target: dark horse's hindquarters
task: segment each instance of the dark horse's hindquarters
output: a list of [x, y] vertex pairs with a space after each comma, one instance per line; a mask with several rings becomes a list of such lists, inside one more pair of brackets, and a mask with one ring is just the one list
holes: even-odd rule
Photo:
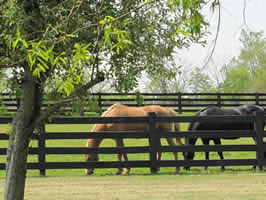
[[[263, 111], [265, 110], [261, 107], [256, 105], [243, 105], [239, 106], [234, 109], [222, 109], [218, 107], [214, 106], [211, 106], [202, 110], [195, 114], [197, 116], [226, 115], [231, 116], [248, 115], [252, 115], [254, 112], [259, 111]], [[253, 123], [218, 123], [220, 122], [214, 123], [207, 123], [209, 122], [204, 123], [194, 122], [189, 125], [188, 130], [189, 131], [193, 131], [214, 130], [251, 130], [255, 129]], [[221, 142], [220, 138], [210, 137], [208, 138], [201, 138], [204, 145], [209, 145], [210, 141], [213, 140], [216, 145], [221, 144]], [[185, 143], [187, 145], [195, 145], [196, 142], [198, 138], [193, 138], [187, 137]], [[194, 157], [194, 152], [184, 152], [184, 159], [187, 160], [192, 160]], [[206, 152], [205, 155], [206, 160], [209, 160], [209, 152]], [[223, 158], [223, 154], [222, 152], [218, 152], [220, 159], [225, 159]], [[226, 139], [236, 139], [238, 138], [233, 136], [229, 138], [223, 138]], [[185, 167], [185, 169], [189, 170], [189, 167]], [[208, 166], [205, 166], [206, 170]], [[224, 166], [222, 166], [222, 169], [224, 169]]]

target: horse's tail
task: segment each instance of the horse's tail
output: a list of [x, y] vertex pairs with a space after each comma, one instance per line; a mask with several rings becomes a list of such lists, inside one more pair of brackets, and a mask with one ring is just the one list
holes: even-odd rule
[[[180, 127], [179, 123], [174, 123], [174, 131], [179, 132], [180, 131]], [[168, 108], [171, 115], [172, 116], [177, 116], [177, 113], [172, 109]], [[183, 145], [182, 140], [181, 142], [181, 138], [176, 138], [176, 144], [179, 145]]]

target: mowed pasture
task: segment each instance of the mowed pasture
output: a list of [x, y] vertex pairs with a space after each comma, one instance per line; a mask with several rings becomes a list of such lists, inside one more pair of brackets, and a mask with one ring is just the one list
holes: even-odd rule
[[[25, 199], [91, 199], [121, 199], [125, 200], [130, 199], [212, 199], [265, 199], [266, 193], [265, 189], [266, 183], [266, 176], [265, 171], [261, 172], [256, 172], [249, 166], [243, 167], [226, 167], [226, 172], [221, 172], [220, 167], [210, 167], [206, 172], [203, 167], [192, 167], [190, 171], [181, 170], [179, 175], [174, 175], [174, 168], [161, 168], [160, 174], [154, 175], [150, 175], [150, 169], [146, 168], [134, 168], [129, 176], [114, 176], [116, 169], [95, 169], [95, 174], [91, 176], [84, 175], [84, 169], [46, 170], [46, 177], [39, 177], [39, 172], [36, 170], [28, 170], [26, 185], [26, 192]], [[46, 132], [58, 132], [65, 131], [86, 132], [91, 130], [92, 125], [46, 125]], [[46, 141], [46, 147], [78, 147], [85, 146], [87, 140], [81, 139], [75, 140], [50, 140]], [[74, 161], [84, 161], [83, 155], [46, 155], [47, 162]], [[244, 158], [256, 158], [255, 152], [224, 152], [225, 159]], [[142, 139], [128, 139], [124, 141], [126, 146], [144, 146], [148, 144], [148, 140]], [[254, 141], [250, 139], [239, 139], [235, 140], [222, 140], [222, 144], [254, 144]], [[138, 160], [149, 159], [149, 154], [129, 154], [129, 160]], [[100, 156], [100, 160], [108, 161], [117, 160], [116, 154], [104, 154]], [[0, 196], [3, 196], [5, 171], [0, 171]], [[111, 147], [115, 146], [114, 140], [109, 139], [105, 139], [100, 147]], [[162, 160], [173, 160], [173, 153], [163, 153]], [[29, 155], [28, 162], [37, 162], [37, 155]], [[201, 160], [205, 158], [204, 153], [196, 153], [195, 159]], [[219, 159], [217, 152], [210, 152], [210, 159]], [[1, 132], [7, 132], [9, 128], [7, 125], [1, 125]], [[181, 130], [186, 130], [188, 125], [184, 122], [181, 126]], [[7, 141], [0, 141], [1, 147], [7, 147]], [[37, 141], [32, 140], [30, 145], [34, 147], [37, 146]], [[5, 156], [1, 156], [0, 163], [5, 161]], [[179, 159], [183, 159], [182, 153], [179, 153]], [[196, 144], [201, 144], [200, 139]], [[166, 145], [165, 140], [161, 144]]]
[[[230, 172], [224, 173], [205, 173], [196, 174], [166, 175], [147, 175], [113, 176], [115, 175], [101, 176], [97, 175], [91, 176], [51, 177], [33, 177], [27, 178], [26, 185], [25, 200], [97, 200], [101, 199], [106, 200], [169, 200], [183, 199], [190, 200], [194, 199], [201, 200], [234, 200], [238, 199], [245, 200], [264, 200], [266, 195], [266, 174], [255, 172], [246, 173], [240, 172], [234, 173]], [[0, 178], [0, 196], [3, 196], [3, 189], [4, 179]]]

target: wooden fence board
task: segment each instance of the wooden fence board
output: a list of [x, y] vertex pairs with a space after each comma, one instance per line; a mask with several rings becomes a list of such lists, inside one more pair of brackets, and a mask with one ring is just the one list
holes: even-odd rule
[[46, 123], [51, 124], [94, 124], [98, 123], [99, 124], [118, 123], [148, 123], [147, 118], [145, 117], [122, 117], [124, 118], [118, 117], [55, 117], [51, 119], [52, 120]]
[[149, 147], [144, 147], [138, 146], [140, 147], [103, 147], [99, 148], [75, 147], [47, 147], [46, 150], [46, 154], [85, 154], [89, 153], [104, 154], [109, 154], [128, 153], [149, 153]]
[[177, 167], [190, 166], [198, 167], [207, 166], [254, 166], [258, 164], [258, 161], [255, 159], [229, 159], [225, 160], [191, 160], [169, 161], [158, 161], [158, 165], [161, 167], [174, 167], [179, 166]]
[[122, 132], [116, 131], [118, 132], [96, 132], [98, 133], [92, 132], [50, 132], [45, 134], [45, 139], [79, 139], [98, 138], [108, 138], [112, 139], [117, 138], [148, 138], [148, 132]]
[[214, 152], [221, 151], [219, 152], [227, 151], [231, 152], [236, 151], [246, 151], [246, 152], [250, 151], [254, 151], [254, 153], [257, 149], [257, 146], [255, 145], [194, 145], [185, 145], [181, 146], [162, 146], [158, 148], [158, 151], [161, 152]]
[[46, 169], [67, 169], [92, 168], [149, 168], [150, 166], [150, 161], [107, 161], [102, 161], [98, 162], [47, 162], [46, 165]]
[[208, 130], [210, 131], [191, 131], [169, 132], [162, 132], [158, 133], [160, 138], [177, 138], [175, 137], [183, 138], [187, 137], [192, 138], [225, 138], [223, 139], [229, 138], [229, 140], [232, 136], [237, 137], [254, 137], [255, 135], [255, 131], [250, 130], [235, 130], [225, 131], [227, 130], [221, 131], [214, 131]]

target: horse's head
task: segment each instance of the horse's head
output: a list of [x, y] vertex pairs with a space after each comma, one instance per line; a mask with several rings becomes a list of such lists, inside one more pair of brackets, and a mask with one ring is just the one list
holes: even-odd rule
[[[98, 155], [95, 153], [91, 153], [93, 154], [85, 154], [84, 157], [85, 157], [85, 161], [89, 162], [94, 161], [98, 161], [99, 159]], [[88, 168], [86, 169], [85, 170], [85, 174], [90, 175], [92, 175], [94, 172], [94, 168]]]

